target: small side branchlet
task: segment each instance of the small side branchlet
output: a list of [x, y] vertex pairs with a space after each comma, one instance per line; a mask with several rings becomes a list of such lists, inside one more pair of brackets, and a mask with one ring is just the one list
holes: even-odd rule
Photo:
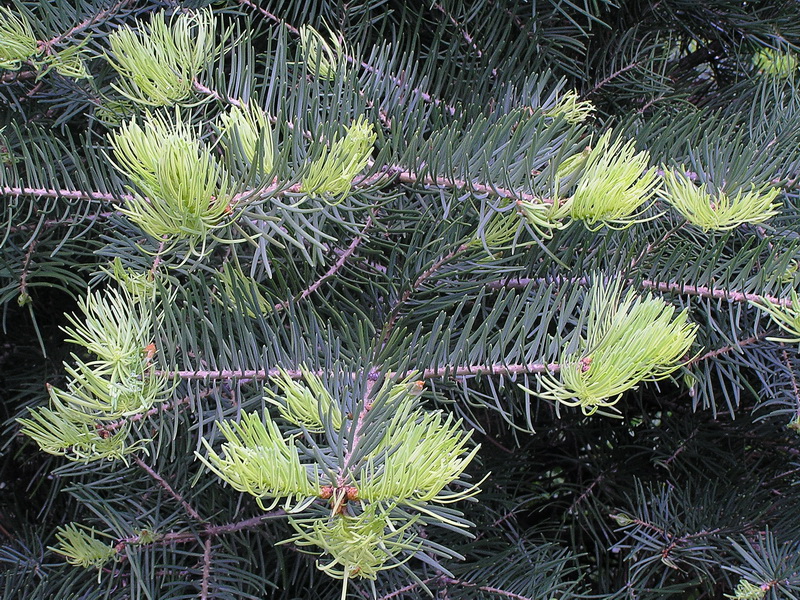
[[23, 62], [33, 58], [38, 52], [37, 40], [30, 24], [24, 15], [19, 15], [6, 7], [0, 7], [0, 69], [18, 70]]
[[371, 123], [362, 115], [352, 125], [347, 128], [344, 136], [336, 140], [328, 147], [324, 147], [321, 155], [310, 165], [301, 185], [301, 191], [310, 196], [321, 197], [332, 203], [340, 203], [351, 190], [353, 178], [367, 166], [377, 136]]
[[222, 456], [213, 450], [208, 441], [202, 440], [208, 452], [207, 458], [199, 453], [195, 454], [206, 467], [236, 490], [254, 496], [261, 509], [271, 510], [283, 502], [282, 506], [288, 512], [297, 512], [303, 510], [318, 496], [320, 487], [317, 474], [310, 474], [306, 466], [301, 464], [297, 448], [291, 439], [284, 438], [277, 426], [267, 414], [263, 419], [256, 413], [244, 413], [240, 422], [218, 422], [218, 428], [226, 441], [222, 446]]
[[227, 176], [210, 149], [200, 142], [199, 135], [184, 119], [177, 108], [171, 117], [147, 114], [141, 126], [134, 118], [109, 136], [117, 168], [131, 179], [136, 191], [121, 211], [147, 233], [156, 239], [189, 240], [190, 252], [203, 255], [209, 234], [215, 229], [224, 225], [223, 220], [230, 212], [231, 195]]
[[122, 26], [109, 36], [110, 54], [107, 59], [120, 75], [120, 79], [113, 86], [123, 95], [137, 104], [153, 106], [169, 106], [184, 101], [191, 96], [194, 79], [213, 58], [216, 52], [214, 38], [216, 25], [212, 10], [208, 9], [189, 13], [177, 13], [168, 20], [163, 11], [153, 15], [149, 24], [134, 28], [127, 25]]
[[733, 229], [746, 223], [755, 224], [761, 223], [778, 214], [778, 204], [774, 202], [780, 193], [779, 189], [768, 186], [748, 190], [738, 190], [735, 195], [729, 195], [720, 189], [709, 193], [711, 185], [699, 186], [695, 184], [681, 167], [680, 171], [664, 170], [663, 180], [665, 185], [664, 189], [658, 190], [658, 195], [669, 203], [692, 224], [704, 230], [724, 231]]
[[[590, 304], [586, 335], [575, 350], [565, 349], [559, 361], [560, 369], [557, 375], [549, 373], [539, 375], [538, 380], [543, 390], [537, 395], [570, 406], [579, 406], [584, 414], [591, 415], [598, 411], [608, 416], [616, 416], [606, 411], [617, 403], [625, 391], [633, 388], [642, 382], [659, 380], [667, 377], [681, 366], [694, 342], [697, 326], [689, 322], [686, 309], [676, 316], [674, 307], [659, 298], [638, 296], [631, 290], [622, 298], [622, 285], [620, 281], [608, 284], [599, 281], [594, 283], [589, 293]], [[537, 393], [524, 388], [528, 393]]]

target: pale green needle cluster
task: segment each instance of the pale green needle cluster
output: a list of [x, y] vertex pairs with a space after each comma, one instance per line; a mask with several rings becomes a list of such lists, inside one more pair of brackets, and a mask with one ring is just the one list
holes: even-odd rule
[[787, 338], [766, 338], [772, 341], [777, 341], [789, 343], [800, 343], [800, 299], [796, 290], [791, 290], [791, 303], [787, 305], [778, 304], [765, 298], [758, 302], [750, 302], [755, 306], [766, 311], [777, 325], [791, 336]]
[[328, 43], [318, 31], [309, 25], [305, 25], [300, 28], [300, 43], [305, 65], [308, 71], [319, 79], [334, 80], [341, 67], [346, 62], [345, 49], [342, 43], [329, 31], [332, 42]]
[[623, 392], [633, 388], [642, 382], [663, 379], [678, 369], [687, 356], [695, 339], [697, 326], [689, 322], [687, 309], [675, 315], [675, 308], [659, 298], [637, 296], [632, 289], [622, 298], [622, 281], [608, 284], [596, 281], [588, 294], [590, 303], [586, 335], [575, 351], [565, 350], [559, 361], [561, 367], [557, 375], [549, 373], [537, 376], [543, 390], [539, 396], [570, 406], [580, 406], [583, 413], [589, 415], [612, 406], [618, 402]]
[[223, 457], [216, 453], [207, 441], [203, 440], [208, 452], [208, 459], [196, 452], [197, 457], [213, 472], [235, 490], [253, 495], [261, 508], [268, 511], [274, 508], [284, 499], [283, 508], [288, 512], [297, 512], [307, 507], [319, 493], [320, 487], [315, 465], [301, 465], [297, 448], [292, 439], [285, 439], [278, 427], [266, 413], [263, 420], [257, 413], [244, 413], [240, 422], [219, 422], [218, 427], [227, 442], [222, 445]]
[[338, 405], [324, 386], [320, 378], [305, 368], [300, 368], [306, 385], [294, 380], [282, 369], [280, 376], [272, 379], [280, 391], [276, 392], [265, 388], [266, 401], [278, 407], [280, 414], [286, 421], [303, 428], [311, 433], [320, 433], [325, 431], [327, 421], [334, 430], [339, 430], [343, 421], [341, 411]]
[[665, 188], [658, 191], [659, 196], [668, 202], [692, 224], [704, 230], [724, 231], [734, 229], [745, 223], [755, 224], [763, 222], [777, 214], [779, 206], [774, 200], [781, 194], [779, 189], [766, 186], [748, 191], [740, 190], [732, 197], [720, 189], [709, 194], [710, 183], [700, 187], [695, 184], [681, 167], [680, 171], [664, 170], [663, 177]]
[[595, 108], [592, 102], [587, 100], [581, 100], [576, 91], [570, 90], [560, 97], [554, 107], [544, 111], [544, 115], [552, 118], [563, 117], [568, 123], [573, 124], [582, 123], [594, 113]]
[[659, 182], [655, 168], [649, 167], [650, 154], [646, 151], [636, 152], [634, 141], [615, 140], [611, 143], [611, 133], [607, 132], [598, 141], [597, 145], [565, 159], [556, 170], [553, 197], [542, 201], [517, 200], [517, 209], [521, 217], [543, 237], [550, 237], [552, 230], [565, 228], [571, 221], [583, 221], [588, 228], [604, 226], [622, 228], [654, 217], [645, 218], [644, 214], [652, 204]]
[[446, 486], [459, 478], [476, 455], [479, 447], [475, 447], [470, 451], [467, 446], [472, 433], [463, 434], [460, 420], [456, 420], [449, 414], [445, 419], [441, 411], [427, 412], [418, 409], [412, 410], [410, 404], [404, 403], [398, 410], [376, 452], [381, 458], [370, 458], [359, 482], [359, 498], [370, 501], [383, 501], [387, 500], [447, 503], [461, 500], [479, 493], [478, 486], [470, 486], [458, 492], [442, 492]]
[[776, 78], [787, 78], [797, 71], [800, 61], [795, 53], [787, 51], [783, 51], [771, 48], [760, 48], [753, 57], [753, 65], [758, 69], [761, 74]]
[[[314, 462], [303, 464], [300, 460], [300, 448], [293, 437], [284, 435], [268, 415], [244, 414], [239, 422], [219, 422], [219, 429], [225, 439], [221, 456], [204, 440], [209, 457], [197, 456], [211, 470], [236, 490], [252, 494], [266, 511], [279, 505], [283, 498], [283, 508], [295, 514], [307, 508], [317, 497], [330, 502], [330, 516], [290, 520], [298, 534], [286, 541], [302, 546], [314, 546], [331, 560], [327, 563], [318, 562], [319, 568], [331, 576], [344, 579], [359, 577], [373, 579], [380, 570], [392, 568], [409, 559], [418, 548], [411, 526], [424, 515], [452, 527], [464, 527], [465, 523], [436, 511], [426, 503], [449, 504], [478, 494], [480, 485], [458, 481], [480, 448], [468, 448], [471, 435], [461, 430], [461, 421], [440, 412], [427, 412], [418, 405], [423, 384], [409, 379], [395, 383], [388, 379], [360, 415], [342, 414], [341, 406], [317, 375], [303, 368], [303, 383], [293, 380], [286, 371], [273, 379], [278, 391], [267, 390], [267, 401], [277, 407], [283, 419], [302, 429], [299, 435], [313, 441], [313, 435], [339, 436], [350, 431], [343, 450], [348, 457], [359, 451], [364, 443], [364, 456], [354, 465], [346, 458], [338, 467]], [[386, 411], [387, 418], [367, 426], [363, 423], [375, 410]], [[418, 514], [391, 514], [400, 505], [405, 505]], [[456, 491], [444, 490], [451, 484], [461, 487]], [[398, 554], [408, 553], [401, 561]]]
[[367, 165], [377, 136], [371, 123], [362, 115], [352, 125], [347, 128], [344, 136], [336, 140], [329, 146], [323, 146], [322, 153], [310, 166], [301, 184], [301, 191], [310, 196], [322, 197], [333, 202], [340, 202], [350, 192], [353, 180]]
[[733, 600], [761, 600], [766, 597], [769, 587], [754, 584], [744, 579], [740, 579], [732, 595], [725, 594], [725, 598], [729, 598]]
[[132, 445], [125, 443], [130, 426], [124, 425], [111, 431], [103, 431], [102, 423], [141, 412], [166, 399], [169, 386], [165, 378], [154, 374], [152, 362], [155, 352], [152, 340], [151, 304], [111, 288], [104, 292], [90, 293], [78, 303], [83, 317], [68, 316], [71, 325], [65, 329], [68, 341], [78, 345], [96, 358], [87, 362], [73, 354], [74, 365], [64, 364], [69, 379], [65, 389], [48, 386], [52, 406], [30, 410], [30, 418], [21, 418], [22, 431], [36, 441], [44, 451], [80, 462], [120, 458], [138, 448], [142, 442]]
[[241, 103], [237, 106], [232, 106], [230, 110], [220, 116], [220, 141], [226, 152], [243, 157], [249, 165], [255, 165], [261, 174], [268, 174], [272, 171], [274, 159], [274, 150], [272, 132], [267, 114], [260, 108], [252, 104]]
[[650, 204], [658, 183], [656, 169], [649, 166], [649, 155], [648, 151], [636, 152], [634, 140], [625, 141], [620, 138], [611, 143], [611, 133], [607, 132], [601, 137], [596, 146], [583, 159], [580, 177], [573, 193], [559, 208], [559, 213], [567, 213], [573, 220], [582, 220], [589, 226], [597, 224], [624, 228], [642, 220], [642, 214]]
[[19, 16], [10, 9], [5, 7], [0, 7], [0, 68], [4, 69], [15, 70], [20, 68], [22, 62], [33, 58], [38, 52], [38, 43], [28, 20], [23, 16]]
[[216, 25], [212, 10], [208, 9], [187, 13], [176, 13], [168, 21], [163, 11], [152, 16], [149, 26], [134, 29], [127, 25], [122, 26], [109, 36], [111, 55], [106, 58], [121, 76], [114, 88], [135, 103], [153, 106], [168, 106], [187, 99], [191, 94], [195, 79], [203, 68], [214, 58], [216, 51], [214, 38]]
[[92, 528], [88, 528], [71, 523], [57, 528], [56, 536], [57, 546], [49, 548], [55, 552], [64, 556], [69, 564], [86, 568], [100, 568], [109, 561], [117, 557], [117, 553], [109, 541], [103, 541], [96, 538], [98, 532]]
[[[331, 577], [345, 580], [356, 577], [375, 580], [380, 571], [395, 568], [408, 561], [420, 547], [416, 534], [410, 530], [416, 521], [416, 516], [398, 527], [391, 526], [390, 512], [392, 507], [384, 508], [377, 504], [370, 504], [357, 516], [342, 515], [324, 519], [302, 520], [289, 519], [298, 534], [281, 543], [292, 543], [299, 547], [315, 546], [332, 558], [329, 562], [317, 561], [317, 567]], [[402, 558], [398, 557], [403, 553], [407, 555]], [[346, 583], [343, 596], [346, 592]]]
[[[141, 126], [134, 118], [109, 136], [117, 168], [131, 179], [140, 193], [136, 193], [127, 202], [122, 212], [147, 233], [155, 238], [188, 240], [192, 252], [203, 254], [209, 232], [220, 226], [225, 216], [230, 213], [231, 196], [227, 174], [210, 150], [201, 143], [199, 136], [184, 120], [178, 108], [172, 116], [147, 114]], [[199, 242], [201, 250], [195, 250]]]

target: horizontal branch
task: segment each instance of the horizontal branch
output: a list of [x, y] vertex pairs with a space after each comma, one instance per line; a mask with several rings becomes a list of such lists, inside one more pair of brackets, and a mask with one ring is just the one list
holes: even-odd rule
[[127, 194], [117, 194], [94, 191], [24, 187], [18, 187], [0, 186], [0, 195], [15, 197], [26, 196], [31, 196], [39, 198], [54, 198], [75, 199], [94, 200], [115, 203], [132, 200], [134, 196]]
[[[716, 288], [704, 286], [697, 286], [683, 283], [661, 282], [650, 280], [643, 280], [639, 282], [629, 279], [628, 283], [637, 285], [642, 289], [667, 293], [725, 300], [732, 302], [768, 303], [790, 308], [793, 304], [791, 299], [736, 291], [723, 288]], [[515, 278], [490, 282], [485, 285], [490, 289], [524, 288], [532, 284], [541, 285], [560, 284], [589, 285], [590, 280], [585, 277], [558, 277], [554, 278]]]
[[115, 550], [120, 553], [126, 546], [135, 545], [143, 547], [160, 546], [176, 543], [198, 542], [202, 538], [208, 539], [229, 533], [250, 529], [255, 529], [262, 525], [265, 521], [286, 516], [286, 511], [279, 509], [237, 522], [213, 526], [209, 525], [199, 531], [169, 532], [158, 536], [152, 541], [143, 541], [148, 538], [152, 539], [153, 532], [150, 532], [118, 539], [115, 545]]
[[[421, 379], [430, 379], [446, 377], [456, 377], [463, 378], [487, 375], [500, 376], [511, 376], [548, 372], [557, 372], [561, 369], [558, 363], [528, 363], [526, 364], [484, 364], [457, 366], [447, 366], [425, 369], [419, 375]], [[162, 376], [172, 379], [193, 380], [265, 380], [277, 377], [284, 373], [293, 379], [300, 379], [304, 376], [301, 370], [281, 370], [277, 368], [270, 369], [238, 370], [197, 370], [155, 371], [155, 375]], [[409, 371], [404, 373], [388, 372], [385, 376], [402, 378], [412, 376], [419, 371]], [[355, 379], [361, 374], [353, 372], [349, 374]], [[320, 376], [326, 374], [321, 371], [313, 372]], [[379, 372], [373, 371], [369, 375], [376, 376]]]

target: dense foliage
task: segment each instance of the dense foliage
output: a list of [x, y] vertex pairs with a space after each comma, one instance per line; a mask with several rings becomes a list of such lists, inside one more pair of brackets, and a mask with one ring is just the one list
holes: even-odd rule
[[143, 0], [11, 1], [0, 7], [0, 290], [5, 338], [0, 355], [4, 438], [0, 451], [0, 598], [25, 600], [302, 598], [715, 599], [800, 599], [800, 298], [800, 226], [797, 187], [800, 150], [800, 3], [787, 1], [440, 0], [147, 2]]

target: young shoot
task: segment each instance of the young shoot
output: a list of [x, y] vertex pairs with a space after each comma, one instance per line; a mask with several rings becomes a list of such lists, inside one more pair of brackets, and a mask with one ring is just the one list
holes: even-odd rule
[[634, 140], [625, 141], [620, 138], [611, 143], [611, 132], [607, 132], [598, 141], [597, 145], [587, 153], [578, 154], [569, 164], [571, 168], [563, 173], [565, 178], [577, 175], [577, 183], [571, 196], [562, 203], [554, 218], [565, 215], [575, 220], [581, 220], [590, 228], [596, 225], [624, 228], [642, 220], [644, 213], [651, 205], [654, 193], [659, 183], [655, 168], [649, 167], [649, 155], [648, 151], [636, 152]]
[[56, 535], [57, 546], [48, 548], [65, 557], [69, 564], [86, 568], [95, 568], [100, 569], [108, 562], [115, 559], [117, 555], [110, 538], [105, 541], [95, 538], [98, 532], [92, 528], [83, 527], [75, 523], [71, 523], [57, 528]]
[[341, 65], [345, 64], [345, 49], [342, 43], [329, 31], [332, 42], [328, 43], [318, 31], [309, 25], [305, 25], [300, 28], [300, 43], [306, 69], [317, 78], [327, 80], [334, 80]]
[[112, 85], [115, 89], [135, 103], [153, 106], [170, 106], [185, 100], [191, 95], [194, 80], [215, 55], [214, 35], [216, 26], [212, 8], [188, 13], [176, 13], [168, 20], [163, 11], [153, 15], [149, 25], [140, 24], [134, 27], [127, 25], [122, 26], [108, 36], [111, 52], [107, 59], [120, 75], [118, 82]]
[[341, 202], [350, 191], [354, 177], [367, 166], [377, 136], [371, 123], [362, 115], [352, 125], [347, 128], [344, 137], [335, 140], [330, 147], [324, 147], [321, 156], [312, 163], [302, 181], [301, 190], [310, 196], [322, 197], [334, 203]]
[[401, 525], [396, 524], [390, 516], [391, 507], [385, 508], [377, 504], [368, 504], [358, 516], [343, 515], [307, 520], [290, 519], [290, 524], [298, 533], [282, 543], [292, 543], [301, 548], [311, 546], [321, 549], [323, 555], [316, 567], [331, 577], [344, 580], [343, 598], [346, 594], [347, 580], [353, 578], [375, 579], [380, 571], [396, 568], [409, 560], [422, 544], [416, 541], [416, 534], [410, 531], [418, 517], [407, 520]]
[[[172, 117], [147, 115], [142, 126], [134, 119], [109, 136], [117, 168], [129, 178], [138, 190], [121, 211], [147, 233], [157, 239], [188, 239], [191, 252], [203, 254], [207, 238], [213, 230], [224, 225], [222, 221], [231, 211], [227, 176], [212, 152], [201, 143], [199, 136], [184, 119], [178, 108]], [[199, 243], [202, 249], [195, 249]]]
[[239, 106], [232, 106], [230, 110], [220, 116], [220, 141], [227, 154], [233, 154], [244, 158], [250, 166], [256, 164], [259, 174], [266, 175], [272, 171], [275, 151], [274, 152], [272, 133], [268, 117], [265, 112], [254, 104], [243, 104]]
[[247, 493], [255, 497], [258, 504], [265, 511], [271, 510], [283, 501], [283, 508], [288, 512], [298, 512], [307, 507], [321, 492], [315, 465], [310, 470], [300, 462], [298, 450], [291, 439], [285, 439], [276, 425], [266, 413], [263, 420], [257, 413], [244, 413], [240, 422], [219, 422], [218, 427], [226, 441], [222, 446], [222, 456], [216, 453], [207, 441], [202, 440], [208, 452], [208, 458], [195, 453], [206, 467], [237, 491]]
[[783, 330], [789, 334], [789, 337], [771, 337], [766, 339], [771, 341], [775, 341], [787, 343], [800, 343], [800, 299], [796, 290], [791, 290], [791, 303], [785, 306], [765, 299], [759, 302], [752, 302], [753, 305], [767, 312], [775, 323]]
[[682, 166], [679, 172], [665, 169], [663, 177], [665, 188], [658, 191], [658, 195], [669, 203], [692, 224], [704, 230], [724, 231], [734, 229], [746, 223], [754, 224], [761, 223], [778, 214], [779, 205], [774, 201], [780, 193], [779, 189], [766, 186], [746, 192], [739, 190], [734, 197], [721, 190], [716, 190], [713, 194], [708, 192], [710, 185], [698, 186], [689, 178]]
[[7, 7], [0, 7], [0, 69], [16, 70], [20, 68], [21, 63], [34, 57], [38, 52], [38, 43], [29, 22], [24, 15], [18, 15]]
[[587, 100], [580, 100], [580, 97], [575, 90], [570, 90], [563, 95], [552, 108], [544, 111], [543, 115], [553, 118], [561, 116], [570, 124], [578, 124], [583, 122], [591, 116], [594, 112], [595, 108], [592, 102]]
[[689, 352], [695, 338], [697, 326], [688, 321], [688, 311], [684, 310], [676, 316], [674, 307], [659, 298], [638, 296], [631, 290], [621, 299], [622, 282], [607, 284], [597, 280], [589, 292], [590, 304], [586, 335], [574, 351], [565, 349], [559, 361], [561, 367], [557, 375], [549, 373], [537, 376], [542, 390], [539, 396], [571, 407], [579, 406], [585, 415], [591, 415], [598, 411], [609, 416], [614, 415], [603, 410], [614, 406], [625, 392], [643, 382], [663, 379], [679, 368]]
[[442, 412], [427, 412], [419, 409], [409, 412], [399, 410], [392, 422], [382, 442], [375, 452], [381, 458], [369, 457], [367, 467], [362, 471], [359, 486], [359, 498], [370, 501], [425, 502], [451, 503], [473, 496], [480, 491], [477, 485], [468, 486], [458, 492], [443, 491], [445, 487], [459, 478], [481, 448], [478, 444], [470, 450], [466, 449], [472, 432], [465, 434], [461, 428], [461, 422], [450, 415], [444, 418]]
[[325, 429], [325, 421], [329, 420], [333, 429], [338, 430], [342, 423], [342, 415], [338, 405], [325, 388], [320, 378], [306, 369], [301, 367], [305, 384], [294, 380], [282, 369], [279, 376], [272, 379], [279, 389], [278, 393], [266, 388], [266, 401], [278, 407], [281, 416], [287, 421], [305, 429], [311, 433], [322, 433]]

